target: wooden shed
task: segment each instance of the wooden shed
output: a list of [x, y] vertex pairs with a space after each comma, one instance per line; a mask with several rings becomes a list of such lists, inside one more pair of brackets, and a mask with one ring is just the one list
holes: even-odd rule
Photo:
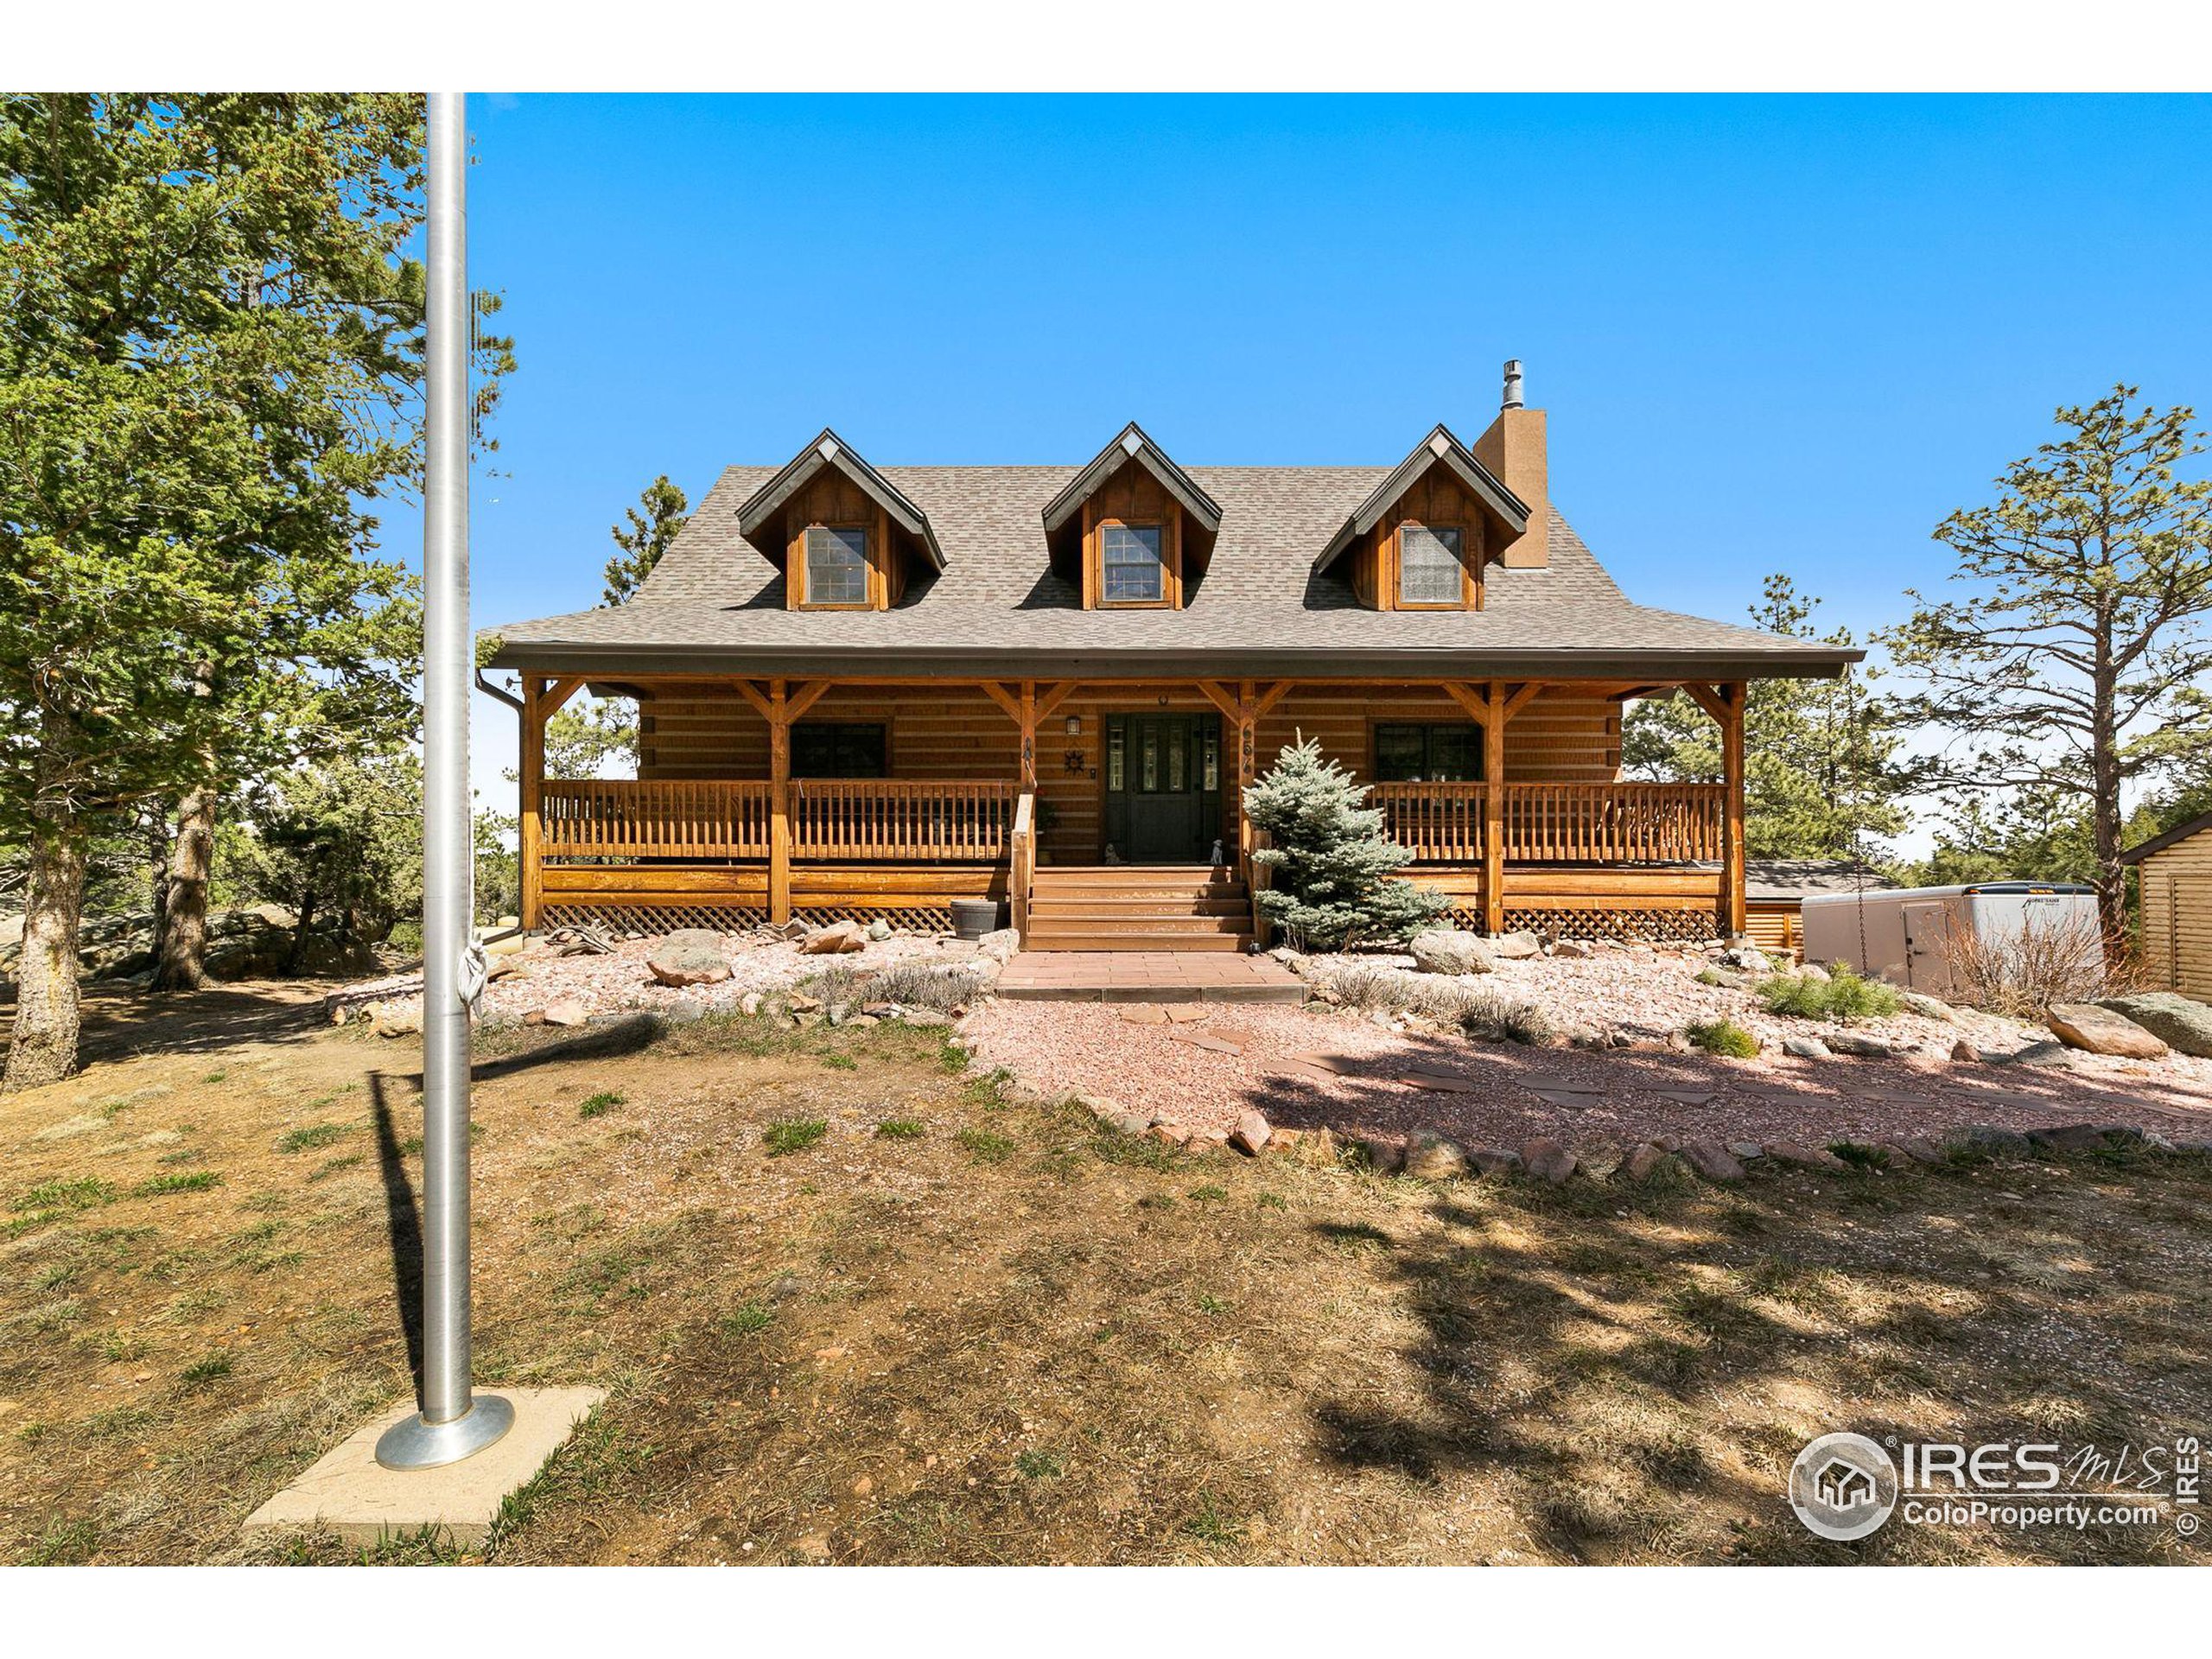
[[2137, 867], [2140, 893], [2139, 946], [2146, 975], [2152, 986], [2212, 1001], [2212, 813], [2207, 813], [2122, 853], [2121, 862]]

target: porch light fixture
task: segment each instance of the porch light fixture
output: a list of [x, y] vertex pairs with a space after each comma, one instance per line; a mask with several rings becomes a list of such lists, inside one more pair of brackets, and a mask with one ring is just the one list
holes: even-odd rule
[[1066, 734], [1071, 737], [1081, 736], [1082, 728], [1082, 721], [1080, 715], [1076, 714], [1071, 714], [1065, 717], [1065, 728]]

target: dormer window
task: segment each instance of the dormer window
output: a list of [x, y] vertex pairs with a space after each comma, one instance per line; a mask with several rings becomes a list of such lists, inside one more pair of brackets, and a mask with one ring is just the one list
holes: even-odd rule
[[926, 515], [916, 503], [826, 429], [816, 441], [739, 506], [737, 529], [742, 538], [783, 569], [784, 603], [789, 609], [888, 610], [901, 604], [911, 575], [942, 575], [945, 559]]
[[1483, 610], [1485, 567], [1527, 533], [1531, 511], [1440, 425], [1351, 512], [1314, 562], [1316, 575], [1338, 569], [1361, 605], [1377, 610]]
[[1109, 521], [1099, 527], [1103, 573], [1102, 603], [1108, 605], [1149, 605], [1163, 603], [1166, 597], [1162, 526], [1159, 524], [1134, 524]]
[[866, 607], [868, 603], [868, 531], [865, 525], [817, 525], [808, 526], [804, 538], [804, 582], [803, 603], [810, 607]]
[[1463, 530], [1457, 525], [1433, 525], [1408, 520], [1400, 526], [1398, 601], [1401, 607], [1461, 607], [1465, 602], [1464, 594]]
[[1079, 588], [1084, 609], [1117, 607], [1179, 609], [1185, 606], [1207, 568], [1220, 527], [1220, 508], [1133, 423], [1072, 478], [1043, 510], [1043, 524], [1055, 574]]

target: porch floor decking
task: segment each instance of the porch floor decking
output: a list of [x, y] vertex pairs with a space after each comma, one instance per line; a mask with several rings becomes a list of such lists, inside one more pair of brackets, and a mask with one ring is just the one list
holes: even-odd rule
[[1302, 1002], [1305, 994], [1304, 982], [1269, 957], [1219, 952], [1024, 950], [1007, 963], [997, 982], [997, 995], [1008, 999], [1141, 1002]]

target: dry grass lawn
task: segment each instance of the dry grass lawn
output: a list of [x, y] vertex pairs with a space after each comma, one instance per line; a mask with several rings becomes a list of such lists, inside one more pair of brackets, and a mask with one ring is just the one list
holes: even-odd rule
[[[889, 1027], [785, 1033], [740, 1020], [696, 1026], [647, 1045], [512, 1040], [487, 1054], [477, 1094], [478, 1372], [483, 1383], [599, 1383], [610, 1401], [512, 1509], [484, 1554], [497, 1562], [1232, 1562], [2164, 1560], [2200, 1558], [2168, 1529], [2017, 1535], [1890, 1526], [1861, 1545], [1822, 1544], [1798, 1526], [1780, 1496], [1789, 1460], [1810, 1435], [1839, 1427], [1941, 1440], [2166, 1440], [2212, 1418], [2212, 1166], [2154, 1153], [1834, 1176], [1759, 1170], [1738, 1190], [1484, 1181], [1439, 1186], [1281, 1160], [1173, 1154], [967, 1077], [937, 1033]], [[368, 1414], [408, 1390], [420, 1105], [410, 1047], [321, 1028], [299, 991], [230, 990], [151, 1020], [110, 1002], [96, 1064], [70, 1084], [0, 1102], [0, 1559], [26, 1563], [354, 1560], [327, 1536], [241, 1548], [242, 1518]], [[450, 1560], [434, 1540], [399, 1539], [372, 1559]]]

